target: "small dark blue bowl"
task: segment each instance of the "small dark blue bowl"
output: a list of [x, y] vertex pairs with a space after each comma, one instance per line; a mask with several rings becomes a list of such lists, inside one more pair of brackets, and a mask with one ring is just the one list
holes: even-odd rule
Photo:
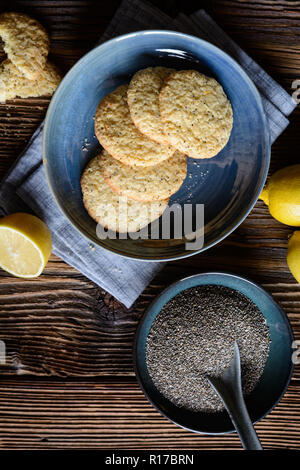
[[269, 354], [262, 376], [256, 387], [245, 399], [249, 414], [253, 423], [258, 421], [268, 414], [280, 400], [288, 387], [293, 371], [292, 352], [293, 334], [287, 317], [281, 308], [265, 290], [251, 281], [236, 275], [225, 273], [212, 272], [200, 274], [183, 279], [173, 284], [162, 292], [154, 301], [147, 310], [140, 323], [136, 335], [134, 349], [134, 361], [136, 376], [147, 398], [163, 415], [176, 424], [188, 430], [201, 433], [214, 434], [226, 433], [234, 431], [232, 423], [226, 411], [212, 413], [194, 412], [178, 407], [172, 403], [157, 390], [148, 372], [146, 361], [146, 340], [152, 325], [164, 305], [179, 293], [194, 286], [207, 285], [220, 285], [234, 289], [243, 294], [255, 303], [265, 318], [269, 328], [271, 340]]
[[[43, 151], [45, 168], [48, 182], [57, 203], [71, 223], [92, 242], [123, 256], [151, 261], [168, 260], [190, 256], [214, 245], [226, 237], [243, 221], [254, 205], [263, 187], [269, 166], [270, 146], [268, 126], [260, 95], [252, 82], [239, 64], [217, 47], [198, 38], [177, 32], [155, 30], [138, 32], [115, 38], [95, 48], [76, 63], [65, 77], [52, 98], [45, 121]], [[88, 161], [101, 150], [94, 133], [94, 115], [100, 100], [119, 85], [129, 82], [134, 73], [143, 68], [159, 65], [168, 66], [178, 69], [194, 69], [216, 78], [222, 85], [232, 105], [234, 120], [232, 132], [228, 144], [215, 158], [198, 160], [188, 158], [188, 175], [179, 191], [171, 198], [170, 204], [177, 202], [183, 209], [184, 204], [205, 204], [205, 225], [204, 244], [201, 249], [187, 250], [185, 238], [164, 240], [126, 239], [98, 239], [96, 232], [96, 224], [83, 207], [80, 179], [82, 172]]]

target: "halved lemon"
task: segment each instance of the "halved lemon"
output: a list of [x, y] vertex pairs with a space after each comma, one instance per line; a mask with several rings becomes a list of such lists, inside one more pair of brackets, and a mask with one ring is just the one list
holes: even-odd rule
[[45, 223], [37, 217], [30, 214], [22, 213], [16, 213], [4, 217], [0, 219], [0, 267], [17, 277], [28, 278], [38, 277], [42, 272], [47, 263], [51, 253], [52, 243], [51, 234]]

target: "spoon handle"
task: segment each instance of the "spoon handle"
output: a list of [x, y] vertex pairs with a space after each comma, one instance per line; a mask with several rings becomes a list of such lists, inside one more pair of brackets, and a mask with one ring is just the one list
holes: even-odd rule
[[[242, 394], [237, 393], [233, 393], [230, 400], [224, 401], [225, 405], [241, 441], [242, 445], [245, 450], [262, 450], [262, 447], [258, 438], [255, 430], [246, 407], [244, 399]], [[224, 400], [224, 394], [223, 397]]]
[[220, 397], [224, 404], [228, 412], [245, 450], [263, 450], [249, 415], [244, 399], [242, 390], [240, 358], [238, 346], [235, 341], [233, 358], [229, 366], [221, 376], [217, 377], [211, 376], [207, 376], [207, 379]]
[[244, 449], [247, 450], [262, 450], [262, 447], [256, 433], [248, 413], [242, 393], [241, 393], [234, 387], [227, 386], [216, 378], [212, 377], [207, 377], [213, 387], [221, 398], [230, 416], [236, 430], [239, 436]]

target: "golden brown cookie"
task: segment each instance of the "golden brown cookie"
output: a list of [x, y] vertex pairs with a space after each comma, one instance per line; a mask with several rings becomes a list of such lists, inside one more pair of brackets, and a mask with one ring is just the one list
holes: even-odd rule
[[131, 118], [127, 101], [127, 95], [128, 85], [122, 85], [115, 90], [104, 97], [99, 104], [97, 110], [95, 117], [95, 132], [97, 137], [104, 148], [115, 158], [124, 164], [132, 166], [142, 166], [146, 167], [155, 165], [170, 157], [175, 151], [172, 147], [159, 144], [149, 139], [140, 132], [135, 126]]
[[182, 152], [193, 158], [209, 158], [214, 156], [228, 143], [233, 123], [233, 115], [231, 105], [221, 85], [214, 79], [193, 70], [183, 70], [171, 74], [165, 81], [160, 93], [160, 113], [164, 131], [170, 144]]
[[61, 77], [58, 71], [54, 65], [48, 62], [46, 64], [38, 79], [34, 80], [30, 80], [23, 75], [14, 65], [10, 60], [7, 59], [0, 64], [0, 102], [5, 102], [6, 100], [13, 99], [17, 97], [25, 98], [30, 97], [37, 97], [47, 95], [52, 95], [61, 81]]
[[39, 22], [25, 14], [21, 13], [7, 12], [0, 15], [0, 36], [4, 42], [4, 49], [9, 59], [20, 71], [27, 78], [31, 80], [37, 79], [45, 66], [49, 50], [50, 43], [48, 35], [45, 29]]
[[144, 202], [134, 201], [123, 196], [120, 196], [111, 189], [104, 180], [99, 163], [99, 157], [95, 157], [89, 163], [82, 174], [81, 181], [81, 185], [83, 196], [83, 202], [86, 209], [89, 214], [96, 222], [101, 224], [105, 228], [122, 233], [127, 232], [136, 232], [161, 216], [168, 204], [168, 200], [148, 203]]
[[134, 75], [129, 85], [127, 94], [128, 100], [128, 104], [133, 122], [140, 131], [152, 140], [164, 145], [169, 145], [162, 127], [159, 108], [159, 94], [164, 81], [174, 70], [166, 67], [150, 67], [139, 71]]
[[185, 179], [187, 172], [187, 165], [186, 156], [180, 152], [176, 151], [174, 155], [167, 160], [153, 167], [132, 167], [123, 164], [115, 159], [104, 150], [101, 155], [99, 163], [105, 180], [112, 189], [119, 194], [134, 200], [147, 202], [167, 199], [179, 189]]

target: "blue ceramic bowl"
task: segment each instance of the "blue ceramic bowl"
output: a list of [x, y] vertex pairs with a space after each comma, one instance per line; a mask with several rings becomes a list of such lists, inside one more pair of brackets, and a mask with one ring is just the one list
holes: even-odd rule
[[[260, 96], [254, 85], [238, 64], [224, 52], [209, 43], [192, 36], [176, 32], [155, 30], [134, 33], [115, 38], [95, 48], [81, 59], [67, 74], [53, 97], [46, 116], [43, 151], [45, 169], [50, 188], [60, 208], [72, 224], [93, 243], [124, 256], [146, 260], [168, 260], [189, 256], [212, 246], [226, 237], [242, 222], [254, 205], [264, 184], [268, 170], [270, 154], [269, 132]], [[205, 233], [204, 244], [200, 251], [186, 251], [185, 239], [158, 240], [128, 239], [124, 240], [98, 239], [96, 233], [96, 224], [83, 208], [80, 177], [87, 162], [100, 151], [100, 146], [94, 134], [94, 116], [98, 103], [104, 96], [121, 84], [129, 81], [135, 72], [145, 67], [158, 65], [169, 66], [178, 69], [194, 69], [216, 78], [222, 85], [233, 107], [234, 123], [230, 139], [225, 148], [214, 158], [199, 160], [188, 159], [188, 176], [179, 191], [172, 197], [170, 202], [201, 204], [205, 204]]]
[[249, 414], [253, 423], [261, 419], [272, 410], [282, 397], [290, 381], [293, 372], [292, 353], [293, 334], [287, 318], [284, 312], [268, 293], [255, 283], [236, 275], [225, 273], [212, 273], [200, 274], [183, 279], [173, 284], [161, 293], [150, 306], [144, 315], [139, 325], [136, 335], [134, 349], [134, 360], [136, 376], [147, 398], [162, 414], [176, 424], [184, 428], [195, 432], [213, 434], [225, 433], [234, 431], [232, 423], [226, 411], [213, 413], [193, 412], [178, 407], [173, 404], [159, 392], [153, 383], [148, 371], [146, 363], [146, 342], [151, 326], [165, 304], [179, 293], [194, 286], [207, 285], [220, 285], [234, 289], [243, 294], [255, 303], [265, 318], [269, 328], [271, 340], [269, 354], [262, 376], [256, 387], [245, 399]]

